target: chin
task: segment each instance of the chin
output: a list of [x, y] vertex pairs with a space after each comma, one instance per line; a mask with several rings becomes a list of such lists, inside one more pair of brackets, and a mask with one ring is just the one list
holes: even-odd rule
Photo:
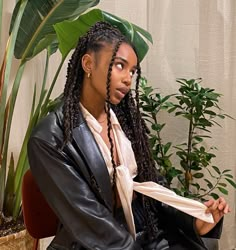
[[113, 105], [117, 105], [123, 100], [121, 99], [112, 99], [114, 100], [110, 100], [110, 103]]

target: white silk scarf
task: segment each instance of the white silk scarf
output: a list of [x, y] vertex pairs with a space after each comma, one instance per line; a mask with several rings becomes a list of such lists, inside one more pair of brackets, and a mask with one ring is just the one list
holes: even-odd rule
[[[197, 201], [179, 196], [174, 192], [156, 183], [150, 181], [139, 183], [132, 180], [137, 174], [137, 167], [133, 151], [130, 142], [127, 138], [122, 130], [116, 117], [113, 111], [111, 109], [111, 120], [114, 137], [118, 155], [121, 165], [117, 166], [117, 177], [116, 181], [117, 189], [130, 233], [132, 234], [134, 238], [136, 233], [133, 215], [131, 206], [132, 202], [133, 192], [135, 191], [155, 199], [190, 215], [196, 218], [198, 218], [209, 223], [214, 223], [213, 217], [211, 213], [205, 213], [207, 207], [203, 204]], [[102, 126], [98, 122], [81, 104], [81, 108], [84, 116], [100, 148], [108, 169], [109, 175], [112, 176], [113, 170], [111, 160], [110, 151], [100, 135], [102, 131]]]

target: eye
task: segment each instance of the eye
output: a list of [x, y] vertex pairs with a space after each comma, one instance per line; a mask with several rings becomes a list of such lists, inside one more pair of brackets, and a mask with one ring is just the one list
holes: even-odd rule
[[135, 73], [135, 70], [131, 70], [133, 71], [130, 71], [130, 75], [132, 78]]
[[117, 63], [116, 66], [118, 68], [122, 70], [124, 67], [125, 66], [121, 63]]

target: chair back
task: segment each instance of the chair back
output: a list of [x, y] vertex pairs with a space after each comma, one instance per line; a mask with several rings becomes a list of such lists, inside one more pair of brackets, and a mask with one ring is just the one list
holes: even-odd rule
[[49, 206], [39, 189], [31, 172], [31, 170], [27, 170], [23, 178], [22, 189], [22, 204], [24, 220], [25, 225], [27, 230], [32, 237], [36, 239], [40, 239], [53, 236], [56, 234], [58, 223], [58, 219], [55, 214]]

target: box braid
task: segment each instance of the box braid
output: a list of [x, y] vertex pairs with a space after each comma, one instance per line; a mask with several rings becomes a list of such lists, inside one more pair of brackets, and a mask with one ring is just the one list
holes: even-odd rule
[[[141, 74], [139, 63], [138, 62], [135, 95], [134, 99], [130, 91], [118, 105], [113, 105], [109, 102], [110, 98], [110, 81], [112, 72], [112, 68], [117, 51], [122, 43], [127, 43], [135, 50], [133, 46], [121, 32], [113, 26], [105, 22], [96, 22], [85, 35], [81, 37], [69, 63], [67, 73], [67, 78], [64, 90], [64, 104], [63, 108], [64, 118], [63, 122], [64, 132], [64, 139], [63, 148], [71, 139], [72, 129], [78, 125], [78, 113], [81, 112], [79, 103], [83, 80], [84, 75], [84, 71], [81, 64], [83, 55], [89, 51], [98, 52], [105, 46], [109, 44], [113, 46], [113, 54], [109, 65], [106, 84], [107, 88], [107, 101], [106, 110], [107, 114], [108, 136], [110, 144], [111, 158], [114, 171], [112, 180], [114, 191], [116, 176], [116, 166], [113, 153], [114, 145], [111, 136], [111, 130], [110, 109], [112, 108], [116, 115], [125, 134], [131, 142], [138, 168], [138, 176], [136, 177], [138, 181], [153, 181], [158, 182], [159, 178], [155, 168], [155, 165], [150, 152], [147, 135], [147, 127], [139, 111], [139, 103], [138, 86]], [[143, 196], [143, 203], [146, 219], [146, 230], [151, 238], [155, 238], [157, 234], [157, 220], [154, 218], [154, 213], [155, 201], [150, 198]]]
[[107, 119], [108, 132], [107, 130], [110, 145], [111, 159], [112, 164], [113, 168], [112, 186], [114, 202], [113, 206], [113, 210], [114, 216], [115, 216], [117, 204], [116, 185], [116, 174], [117, 176], [116, 165], [114, 159], [114, 146], [113, 141], [111, 136], [111, 132], [112, 128], [110, 110], [111, 106], [110, 101], [110, 86], [111, 78], [112, 66], [113, 66], [116, 54], [123, 40], [121, 37], [116, 44], [114, 50], [113, 49], [113, 54], [109, 65], [108, 70], [106, 85], [106, 95], [107, 103], [106, 107]]

